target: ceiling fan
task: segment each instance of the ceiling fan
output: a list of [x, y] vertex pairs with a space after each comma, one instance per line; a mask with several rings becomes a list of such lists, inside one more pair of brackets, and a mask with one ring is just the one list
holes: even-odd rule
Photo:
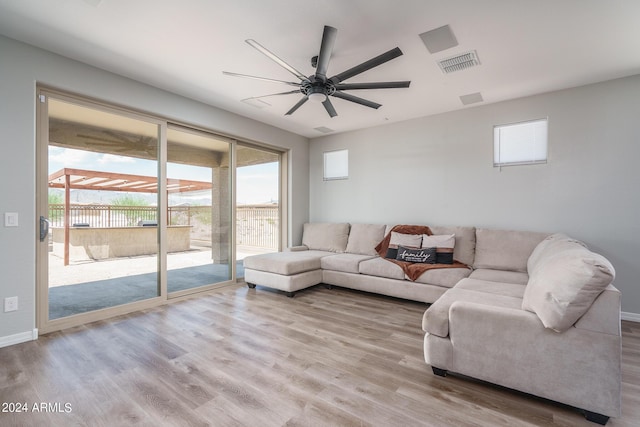
[[319, 54], [311, 58], [311, 64], [316, 70], [315, 74], [306, 76], [252, 39], [245, 40], [247, 43], [284, 68], [298, 78], [300, 82], [292, 82], [223, 71], [224, 75], [274, 82], [296, 87], [296, 90], [251, 98], [255, 99], [273, 96], [301, 93], [303, 97], [284, 115], [291, 115], [305, 103], [309, 100], [321, 102], [330, 117], [336, 117], [337, 113], [329, 97], [336, 97], [375, 109], [382, 105], [344, 92], [347, 90], [406, 88], [410, 86], [410, 81], [359, 83], [341, 83], [346, 80], [398, 57], [404, 53], [397, 47], [371, 59], [329, 78], [326, 75], [338, 29], [325, 25]]

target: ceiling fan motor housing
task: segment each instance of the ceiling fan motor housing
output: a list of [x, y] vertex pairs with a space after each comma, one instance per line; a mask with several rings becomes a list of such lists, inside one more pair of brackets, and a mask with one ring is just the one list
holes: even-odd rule
[[[310, 76], [309, 79], [301, 83], [301, 87], [300, 89], [303, 94], [311, 99], [317, 98], [320, 101], [324, 101], [326, 97], [330, 96], [334, 94], [336, 90], [334, 84], [328, 81], [324, 82], [314, 76]], [[322, 98], [316, 95], [323, 95]]]

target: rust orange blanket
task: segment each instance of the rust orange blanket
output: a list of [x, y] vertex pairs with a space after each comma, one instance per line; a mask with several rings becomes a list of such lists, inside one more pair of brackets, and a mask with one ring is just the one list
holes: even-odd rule
[[414, 281], [420, 277], [427, 270], [443, 268], [469, 268], [467, 265], [458, 261], [454, 260], [453, 264], [434, 264], [412, 263], [393, 259], [385, 258], [391, 237], [391, 231], [404, 234], [423, 234], [432, 235], [430, 228], [426, 226], [410, 225], [395, 225], [380, 243], [376, 246], [375, 250], [380, 256], [388, 261], [399, 265], [403, 270], [406, 276], [412, 281]]

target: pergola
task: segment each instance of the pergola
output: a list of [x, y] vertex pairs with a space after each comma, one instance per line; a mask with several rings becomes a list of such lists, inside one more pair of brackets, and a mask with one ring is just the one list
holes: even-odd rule
[[[70, 189], [134, 192], [147, 193], [158, 193], [159, 189], [157, 177], [87, 170], [68, 168], [64, 168], [48, 176], [48, 184], [50, 188], [59, 188], [65, 190], [64, 205], [64, 265], [69, 265], [70, 196]], [[211, 182], [167, 178], [166, 193], [179, 193], [206, 190], [211, 190], [213, 186]]]

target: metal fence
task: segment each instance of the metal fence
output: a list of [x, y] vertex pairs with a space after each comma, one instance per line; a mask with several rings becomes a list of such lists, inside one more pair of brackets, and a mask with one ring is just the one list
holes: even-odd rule
[[[277, 250], [279, 237], [279, 212], [278, 205], [245, 205], [236, 207], [236, 224], [237, 246], [250, 246]], [[97, 228], [138, 226], [142, 221], [157, 222], [158, 209], [154, 206], [81, 205], [77, 204], [70, 204], [70, 226], [84, 226]], [[183, 225], [192, 226], [192, 238], [202, 240], [211, 239], [211, 225], [212, 219], [211, 206], [169, 206], [168, 211], [168, 225]], [[49, 204], [49, 217], [52, 227], [64, 227], [64, 204]]]

